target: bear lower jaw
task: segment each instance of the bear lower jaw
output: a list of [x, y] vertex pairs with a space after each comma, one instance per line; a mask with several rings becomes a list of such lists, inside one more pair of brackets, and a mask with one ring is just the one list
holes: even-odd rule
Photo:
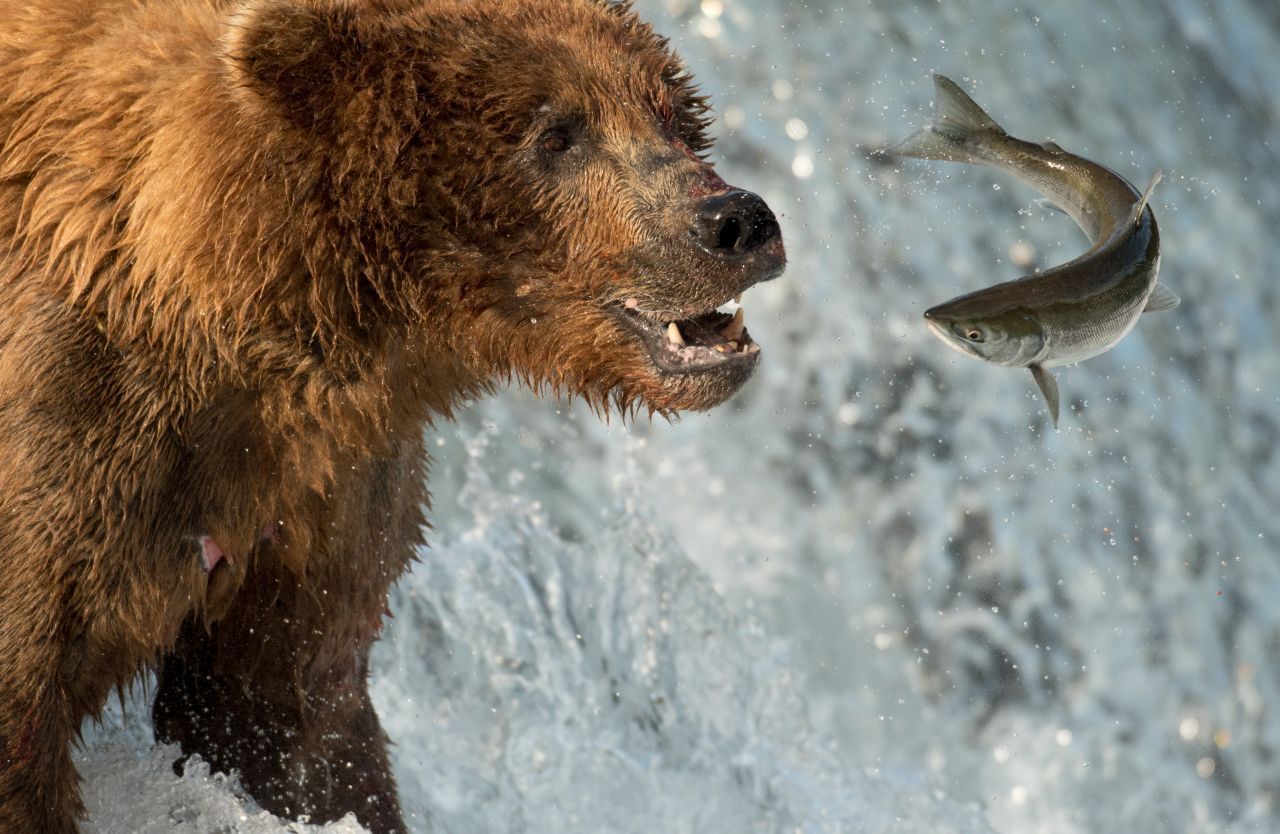
[[729, 371], [734, 375], [748, 376], [759, 358], [761, 349], [746, 330], [742, 308], [732, 314], [715, 310], [690, 318], [667, 321], [641, 311], [630, 303], [614, 307], [615, 317], [642, 343], [652, 362], [662, 374], [678, 376]]

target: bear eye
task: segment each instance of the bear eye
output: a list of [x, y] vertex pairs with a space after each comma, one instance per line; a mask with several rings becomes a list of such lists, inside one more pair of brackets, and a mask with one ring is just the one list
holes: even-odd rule
[[548, 154], [555, 155], [563, 154], [575, 145], [575, 137], [571, 128], [566, 125], [558, 125], [545, 131], [539, 139], [539, 146], [542, 151]]
[[553, 128], [544, 133], [541, 139], [541, 148], [549, 153], [562, 153], [573, 147], [573, 139], [563, 130]]

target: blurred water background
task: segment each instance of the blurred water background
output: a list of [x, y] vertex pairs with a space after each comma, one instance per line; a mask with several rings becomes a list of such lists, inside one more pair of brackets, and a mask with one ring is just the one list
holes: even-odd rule
[[[415, 831], [480, 832], [933, 832], [1031, 834], [1280, 831], [1280, 505], [1280, 343], [1280, 184], [1280, 7], [1273, 0], [778, 2], [763, 0], [639, 0], [637, 7], [675, 42], [717, 107], [720, 169], [726, 180], [761, 192], [780, 214], [791, 262], [785, 278], [746, 293], [747, 323], [766, 352], [755, 380], [726, 407], [674, 423], [602, 424], [583, 407], [512, 390], [477, 404], [458, 424], [435, 430], [433, 545], [394, 597], [395, 619], [376, 654], [376, 694]], [[1143, 186], [1158, 167], [1167, 174], [1154, 199], [1163, 234], [1162, 281], [1184, 299], [1177, 311], [1148, 317], [1112, 352], [1061, 372], [1063, 430], [1053, 432], [1029, 375], [966, 360], [926, 333], [919, 314], [940, 300], [1073, 258], [1088, 244], [1067, 218], [1034, 205], [1036, 194], [1001, 174], [948, 163], [884, 163], [872, 151], [930, 121], [931, 71], [952, 75], [1012, 134], [1095, 158]], [[172, 749], [152, 749], [143, 703], [91, 730], [81, 761], [95, 832], [299, 831], [265, 815], [229, 781], [197, 766], [171, 777]]]

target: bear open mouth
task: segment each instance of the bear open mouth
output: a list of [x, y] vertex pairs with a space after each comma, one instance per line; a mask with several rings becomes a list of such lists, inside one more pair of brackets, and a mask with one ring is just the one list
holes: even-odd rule
[[665, 373], [688, 374], [753, 364], [758, 360], [760, 349], [746, 330], [744, 313], [740, 305], [733, 313], [716, 309], [690, 318], [674, 320], [659, 317], [639, 309], [634, 299], [629, 299], [626, 303], [615, 307], [615, 314], [624, 325], [639, 337], [656, 366]]

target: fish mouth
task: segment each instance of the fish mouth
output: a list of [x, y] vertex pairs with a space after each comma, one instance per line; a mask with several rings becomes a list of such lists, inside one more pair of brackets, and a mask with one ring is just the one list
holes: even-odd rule
[[758, 361], [761, 351], [746, 329], [744, 309], [739, 305], [731, 312], [718, 309], [729, 305], [728, 301], [708, 311], [688, 318], [673, 319], [641, 310], [633, 298], [624, 302], [609, 305], [610, 312], [644, 347], [655, 367], [665, 374], [682, 375], [728, 371], [739, 371], [748, 376]]
[[926, 325], [934, 335], [950, 348], [963, 355], [981, 358], [975, 349], [968, 343], [958, 338], [947, 323], [938, 318], [937, 314], [930, 310], [923, 314]]

